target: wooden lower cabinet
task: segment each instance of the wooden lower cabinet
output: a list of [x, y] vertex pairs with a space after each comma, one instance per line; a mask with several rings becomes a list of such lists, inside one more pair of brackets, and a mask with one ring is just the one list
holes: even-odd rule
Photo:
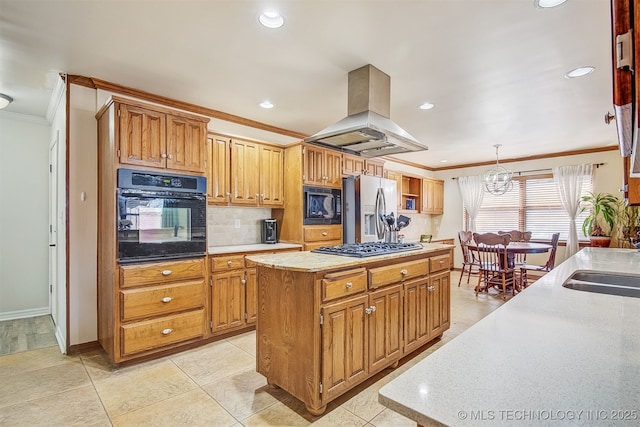
[[[159, 352], [173, 349], [203, 339], [206, 333], [206, 271], [205, 258], [160, 262], [153, 262], [118, 265], [114, 282], [117, 296], [110, 306], [106, 300], [99, 300], [99, 341], [113, 362], [118, 363], [144, 357], [148, 358]], [[106, 319], [113, 319], [113, 323], [108, 323]]]
[[363, 261], [361, 265], [336, 270], [310, 271], [296, 271], [258, 265], [258, 320], [256, 330], [257, 371], [266, 377], [269, 384], [278, 386], [302, 401], [311, 414], [318, 415], [324, 412], [328, 403], [386, 367], [395, 366], [402, 357], [418, 349], [443, 333], [449, 326], [449, 250], [445, 249], [428, 255], [412, 255], [380, 261]]

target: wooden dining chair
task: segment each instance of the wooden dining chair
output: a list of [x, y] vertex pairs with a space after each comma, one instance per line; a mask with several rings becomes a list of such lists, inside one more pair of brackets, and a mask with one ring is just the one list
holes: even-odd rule
[[547, 262], [543, 265], [539, 265], [525, 264], [515, 267], [520, 269], [520, 279], [523, 287], [527, 287], [527, 271], [534, 271], [541, 272], [545, 273], [550, 271], [554, 268], [555, 264], [555, 259], [559, 238], [560, 233], [553, 233], [551, 240], [551, 248]]
[[514, 267], [508, 267], [507, 246], [512, 238], [509, 234], [484, 233], [485, 234], [473, 233], [473, 239], [476, 244], [471, 247], [477, 258], [480, 262], [479, 268], [480, 272], [477, 285], [475, 289], [476, 295], [481, 291], [487, 291], [491, 287], [497, 286], [501, 287], [503, 295], [503, 299], [506, 299], [507, 287], [511, 285], [514, 296], [516, 291], [514, 272]]
[[469, 245], [473, 239], [473, 232], [463, 230], [458, 232], [458, 236], [462, 252], [462, 271], [459, 280], [458, 287], [466, 271], [467, 275], [467, 284], [469, 284], [470, 276], [479, 273], [479, 260], [475, 256], [474, 252], [469, 249]]

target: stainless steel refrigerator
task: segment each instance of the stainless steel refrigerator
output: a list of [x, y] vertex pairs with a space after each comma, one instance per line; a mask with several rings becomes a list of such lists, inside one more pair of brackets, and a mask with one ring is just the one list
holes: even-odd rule
[[343, 243], [358, 243], [382, 241], [388, 231], [380, 216], [390, 214], [397, 203], [397, 194], [396, 181], [378, 177], [365, 175], [343, 178]]

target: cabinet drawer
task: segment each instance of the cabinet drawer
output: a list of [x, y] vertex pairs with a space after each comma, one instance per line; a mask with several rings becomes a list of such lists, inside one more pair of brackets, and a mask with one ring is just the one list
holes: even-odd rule
[[337, 226], [304, 227], [304, 238], [305, 242], [327, 241], [332, 240], [338, 240], [342, 239], [342, 229], [339, 225]]
[[366, 269], [362, 268], [326, 274], [322, 280], [322, 298], [323, 302], [329, 301], [335, 299], [348, 295], [356, 294], [365, 290], [367, 286], [367, 280]]
[[214, 272], [218, 272], [237, 269], [241, 269], [245, 267], [244, 260], [245, 254], [241, 254], [239, 255], [216, 256], [211, 259], [211, 270]]
[[336, 246], [342, 244], [342, 240], [334, 240], [330, 241], [325, 241], [309, 243], [305, 243], [304, 246], [304, 250], [306, 251], [310, 251], [323, 246]]
[[428, 275], [429, 271], [429, 263], [428, 259], [424, 259], [376, 268], [369, 269], [369, 278], [370, 288], [376, 288], [381, 286], [399, 282], [412, 278]]
[[191, 309], [203, 307], [205, 302], [204, 291], [204, 280], [194, 281], [161, 286], [147, 287], [124, 290], [120, 292], [122, 311], [122, 321], [126, 321], [159, 315]]
[[429, 258], [430, 267], [430, 271], [432, 274], [441, 271], [448, 270], [450, 267], [450, 254], [445, 254], [447, 255], [442, 255], [436, 256]]
[[127, 355], [168, 345], [204, 336], [204, 309], [179, 314], [167, 316], [157, 319], [138, 322], [127, 325], [121, 327], [122, 335], [122, 354]]
[[203, 279], [205, 276], [205, 259], [199, 259], [144, 264], [124, 265], [120, 265], [120, 287], [124, 288], [129, 287], [156, 283], [160, 282], [195, 279]]

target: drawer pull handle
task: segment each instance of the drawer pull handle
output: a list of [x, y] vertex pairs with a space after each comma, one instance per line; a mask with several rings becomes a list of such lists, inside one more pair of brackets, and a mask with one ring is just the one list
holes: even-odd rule
[[169, 328], [165, 329], [162, 332], [163, 335], [168, 335], [172, 333], [173, 331], [173, 329]]
[[408, 273], [407, 269], [402, 269], [400, 272], [401, 275], [407, 275]]
[[160, 273], [164, 276], [168, 276], [172, 274], [172, 270], [164, 270]]
[[164, 303], [168, 303], [172, 301], [172, 297], [167, 296], [167, 297], [162, 298], [162, 302]]
[[346, 288], [350, 289], [351, 287], [352, 289], [352, 282], [348, 282], [345, 284]]
[[325, 231], [323, 231], [322, 234], [322, 236], [326, 236], [329, 234]]
[[442, 265], [444, 264], [444, 260], [441, 260], [439, 261], [441, 266]]
[[227, 265], [230, 266], [232, 265], [232, 261], [230, 259], [228, 262], [227, 260]]

